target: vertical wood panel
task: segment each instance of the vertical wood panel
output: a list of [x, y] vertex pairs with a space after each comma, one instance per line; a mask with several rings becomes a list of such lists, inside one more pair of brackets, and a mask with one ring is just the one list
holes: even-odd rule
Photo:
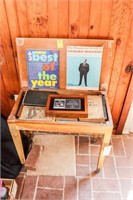
[[121, 134], [124, 127], [124, 125], [126, 121], [129, 111], [133, 98], [133, 75], [131, 78], [130, 85], [128, 89], [124, 104], [124, 105], [120, 118], [118, 126], [116, 131], [117, 133], [118, 135], [118, 133]]
[[88, 36], [89, 28], [89, 24], [90, 10], [90, 6], [91, 0], [80, 0], [79, 5], [80, 10], [79, 11], [79, 33], [78, 38], [87, 38]]
[[[101, 71], [100, 82], [101, 82], [101, 86], [100, 90], [104, 90], [108, 91], [109, 84], [111, 76], [112, 69], [114, 60], [116, 45], [112, 42], [109, 43], [104, 46], [104, 52], [103, 56], [104, 55], [102, 59], [102, 66], [104, 66]], [[109, 50], [111, 49], [111, 51]], [[106, 73], [106, 77], [105, 75]], [[109, 52], [110, 51], [110, 54]]]
[[68, 0], [58, 0], [58, 36], [56, 37], [63, 38], [67, 38], [69, 33], [68, 24], [69, 16], [68, 9], [69, 3], [68, 5]]
[[[1, 0], [0, 3], [1, 12], [0, 13], [0, 33], [2, 41], [3, 49], [3, 51], [5, 62], [7, 69], [8, 72], [7, 73], [9, 72], [9, 78], [8, 78], [10, 85], [10, 94], [14, 94], [18, 93], [20, 89], [19, 85], [17, 72], [15, 63], [14, 58], [12, 43], [10, 36], [10, 30], [9, 32], [8, 22], [7, 18], [6, 13], [4, 2], [5, 1]], [[6, 74], [3, 74], [3, 76], [6, 76]]]
[[109, 32], [109, 30], [111, 18], [113, 3], [113, 1], [111, 0], [112, 1], [108, 0], [103, 0], [102, 2], [102, 6], [101, 11], [102, 9], [101, 13], [100, 26], [98, 36], [99, 34], [99, 38], [108, 38]]
[[29, 37], [29, 27], [27, 15], [27, 11], [26, 4], [25, 0], [16, 0], [17, 12], [19, 25], [20, 31], [20, 36], [25, 37]]
[[78, 38], [79, 30], [79, 10], [80, 0], [71, 0], [73, 1], [69, 1], [69, 38]]
[[101, 16], [102, 6], [102, 0], [92, 0], [91, 3], [90, 18], [90, 25], [89, 38], [98, 38], [100, 27]]
[[[115, 96], [117, 88], [117, 86], [119, 79], [120, 74], [122, 65], [123, 63], [123, 59], [125, 54], [127, 42], [129, 30], [130, 30], [131, 16], [129, 4], [129, 0], [122, 2], [122, 18], [121, 25], [118, 24], [119, 31], [118, 32], [116, 36], [117, 37], [116, 42], [117, 46], [114, 63], [111, 79], [110, 84], [109, 90], [108, 95], [109, 93], [109, 99], [111, 107], [113, 106]], [[119, 1], [118, 2], [121, 6], [121, 2]]]
[[7, 15], [8, 23], [11, 37], [13, 48], [15, 61], [17, 66], [17, 62], [16, 55], [17, 55], [16, 48], [16, 44], [15, 42], [16, 36], [17, 38], [20, 34], [18, 20], [17, 15], [16, 4], [16, 0], [5, 0], [6, 13]]
[[124, 100], [126, 95], [130, 80], [131, 76], [132, 76], [131, 73], [128, 73], [128, 75], [125, 71], [126, 66], [130, 63], [133, 62], [133, 23], [131, 23], [130, 32], [127, 46], [126, 51], [122, 68], [120, 75], [119, 81], [117, 87], [116, 95], [114, 101], [114, 103], [112, 109], [112, 113], [114, 124], [117, 125], [121, 112], [124, 102]]
[[48, 0], [48, 29], [49, 37], [53, 37], [54, 38], [58, 36], [58, 2], [59, 1], [55, 0], [54, 1]]
[[116, 40], [117, 36], [118, 38], [118, 33], [120, 29], [123, 16], [122, 17], [123, 11], [123, 4], [122, 2], [126, 0], [113, 0], [113, 5], [111, 19], [109, 31], [109, 37], [114, 37], [112, 38]]
[[29, 0], [27, 1], [26, 2], [27, 9], [27, 13], [29, 24], [29, 33], [30, 37], [48, 37], [48, 17], [47, 0], [41, 0], [37, 1], [33, 0]]

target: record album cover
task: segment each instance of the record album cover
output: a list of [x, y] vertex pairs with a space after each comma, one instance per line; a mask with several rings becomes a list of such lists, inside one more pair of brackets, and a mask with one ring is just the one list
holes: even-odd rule
[[59, 65], [59, 50], [49, 50], [27, 49], [26, 52], [26, 59], [28, 74], [28, 84], [29, 88], [58, 88], [59, 86], [59, 79], [58, 75]]
[[67, 73], [66, 88], [69, 89], [75, 89], [94, 90], [99, 90], [100, 75], [102, 62], [102, 58], [103, 46], [99, 47], [91, 47], [85, 46], [87, 47], [79, 46], [68, 46], [67, 49]]

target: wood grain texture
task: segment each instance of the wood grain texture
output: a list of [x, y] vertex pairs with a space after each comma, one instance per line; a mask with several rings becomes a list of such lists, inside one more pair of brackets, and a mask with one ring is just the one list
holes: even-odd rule
[[80, 4], [80, 0], [72, 0], [74, 1], [69, 1], [69, 38], [77, 38], [79, 33], [79, 11], [80, 7], [79, 9]]
[[58, 0], [58, 37], [61, 38], [67, 38], [69, 33], [69, 26], [68, 28], [69, 24], [69, 20], [68, 22], [69, 18], [69, 12], [68, 14], [69, 5], [69, 0]]
[[89, 38], [98, 38], [99, 34], [100, 27], [101, 21], [102, 4], [102, 0], [94, 0], [92, 1], [91, 2], [90, 17], [90, 23], [89, 23], [90, 25]]
[[[104, 38], [104, 39], [108, 37], [109, 35], [109, 30], [111, 18], [112, 15], [113, 1], [108, 0], [104, 0], [102, 1], [101, 10], [101, 17], [99, 30], [98, 37], [100, 38]], [[110, 39], [112, 38], [110, 37], [109, 37]]]
[[[10, 92], [11, 94], [15, 94], [19, 92], [20, 89], [18, 79], [18, 75], [15, 62], [13, 49], [12, 42], [10, 35], [10, 29], [9, 31], [8, 21], [6, 13], [5, 5], [3, 0], [1, 1], [0, 2], [0, 6], [1, 10], [0, 15], [0, 32], [2, 48], [3, 53], [2, 53], [4, 57], [4, 63], [2, 63], [1, 67], [4, 71], [3, 77], [7, 77], [6, 84], [8, 84], [8, 89], [6, 86], [6, 88], [8, 91], [10, 87]], [[6, 71], [5, 69], [6, 67]]]
[[26, 1], [27, 14], [29, 29], [29, 33], [30, 37], [48, 37], [48, 9], [47, 0], [41, 0], [37, 1], [33, 0], [30, 0]]
[[25, 158], [23, 146], [21, 139], [20, 130], [17, 130], [15, 124], [12, 124], [8, 123], [9, 128], [13, 141], [16, 148], [18, 152], [18, 155], [20, 155], [20, 160], [23, 165], [25, 162]]
[[12, 41], [13, 51], [16, 64], [17, 67], [17, 61], [16, 54], [17, 56], [16, 47], [15, 38], [19, 36], [20, 34], [20, 30], [18, 24], [18, 20], [16, 6], [16, 0], [4, 0], [5, 3], [6, 13], [8, 21], [9, 28], [10, 34]]
[[[115, 55], [115, 51], [116, 47], [115, 43], [110, 41], [109, 43], [108, 41], [104, 47], [104, 49], [102, 61], [102, 66], [103, 66], [101, 70], [100, 83], [100, 90], [104, 90], [108, 91], [110, 81], [111, 77], [112, 69]], [[106, 77], [105, 75], [106, 73]]]
[[16, 0], [16, 6], [18, 19], [18, 23], [20, 31], [20, 36], [27, 37], [29, 37], [29, 26], [27, 13], [27, 9], [26, 2], [28, 1], [23, 0], [19, 1], [21, 0]]
[[117, 127], [116, 133], [119, 134], [121, 134], [125, 124], [127, 117], [129, 112], [130, 106], [133, 100], [133, 77], [132, 75], [129, 87], [127, 93], [127, 97], [126, 95], [125, 101], [122, 112], [120, 118], [119, 123]]
[[133, 25], [133, 21], [132, 21], [130, 26], [130, 30], [129, 34], [128, 41], [125, 54], [124, 57], [122, 68], [119, 79], [117, 87], [116, 95], [115, 96], [114, 103], [112, 109], [112, 114], [115, 127], [116, 126], [117, 126], [121, 112], [124, 103], [125, 97], [126, 96], [129, 84], [132, 74], [130, 73], [126, 73], [125, 70], [128, 64], [129, 65], [133, 60]]
[[57, 0], [53, 1], [48, 0], [48, 25], [49, 37], [53, 38], [57, 37], [58, 33], [58, 2]]
[[90, 29], [89, 25], [90, 11], [91, 0], [80, 0], [79, 5], [79, 29], [78, 38], [88, 38], [89, 29]]
[[[118, 3], [122, 8], [121, 13], [122, 11], [122, 15], [121, 20], [122, 20], [120, 24], [118, 22], [118, 32], [115, 39], [117, 47], [116, 50], [114, 62], [111, 78], [110, 83], [109, 92], [108, 90], [109, 99], [111, 107], [113, 106], [115, 96], [119, 79], [122, 67], [124, 55], [125, 55], [126, 47], [129, 33], [130, 29], [131, 20], [131, 16], [129, 4], [129, 2], [128, 0], [126, 1], [117, 1]], [[114, 28], [116, 28], [115, 26]], [[117, 13], [116, 14], [117, 16]]]
[[112, 11], [110, 24], [109, 33], [109, 37], [113, 37], [115, 40], [117, 36], [120, 29], [123, 16], [122, 13], [123, 15], [123, 2], [126, 0], [114, 0], [113, 2], [113, 6]]

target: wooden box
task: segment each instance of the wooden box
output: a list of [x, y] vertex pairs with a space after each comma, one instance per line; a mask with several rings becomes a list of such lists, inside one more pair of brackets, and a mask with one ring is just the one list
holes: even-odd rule
[[79, 117], [87, 118], [88, 114], [88, 104], [87, 95], [81, 95], [83, 96], [75, 95], [49, 95], [47, 102], [46, 109], [45, 114], [46, 112], [46, 116], [62, 117], [75, 118], [81, 118]]

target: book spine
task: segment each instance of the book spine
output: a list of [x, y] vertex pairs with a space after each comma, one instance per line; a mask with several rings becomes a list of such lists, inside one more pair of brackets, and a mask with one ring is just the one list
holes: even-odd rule
[[102, 106], [103, 104], [102, 108], [103, 106], [103, 111], [105, 120], [109, 119], [108, 118], [107, 112], [106, 103], [104, 95], [102, 95]]

